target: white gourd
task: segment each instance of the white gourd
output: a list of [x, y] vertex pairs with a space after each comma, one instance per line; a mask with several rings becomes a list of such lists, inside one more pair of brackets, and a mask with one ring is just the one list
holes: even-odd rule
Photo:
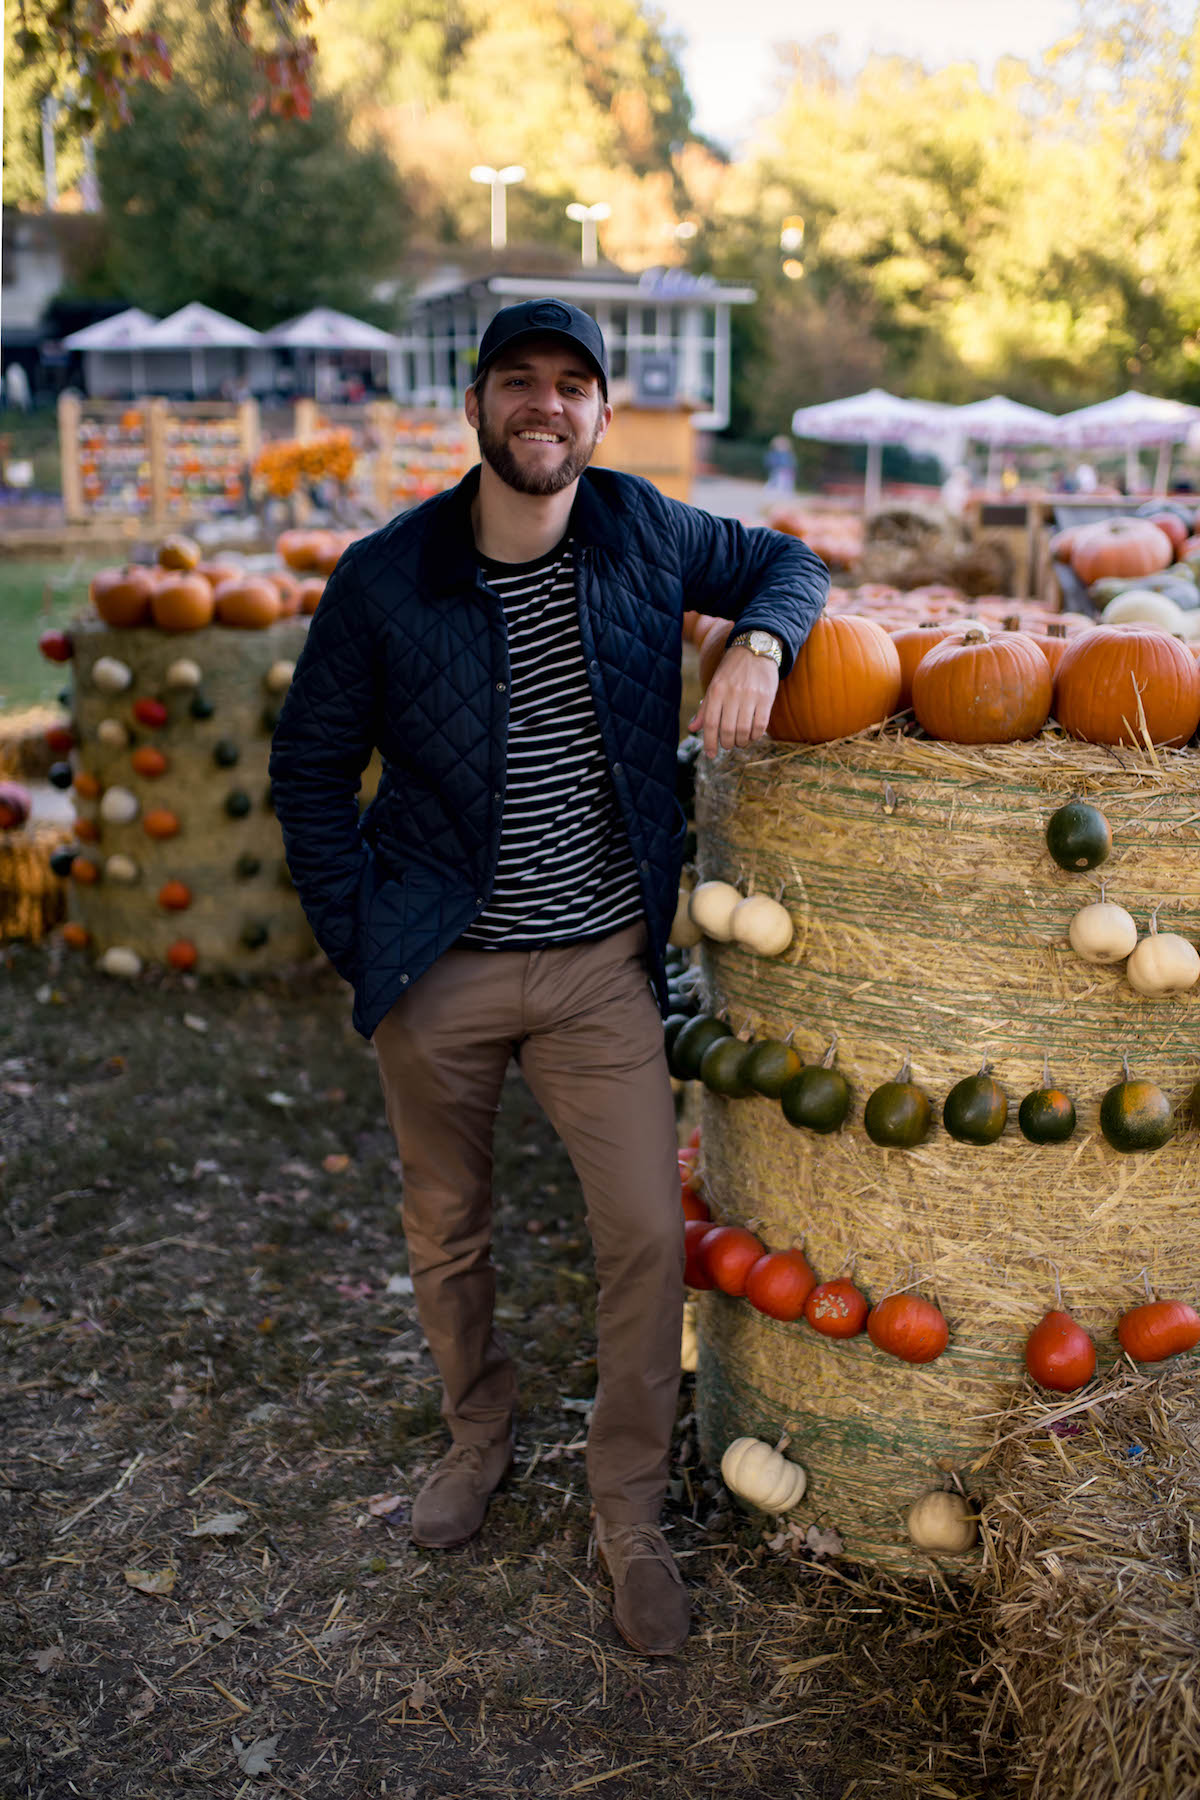
[[132, 671], [128, 665], [119, 659], [111, 657], [100, 657], [93, 666], [91, 676], [93, 685], [102, 692], [115, 694], [125, 691], [132, 683], [133, 678]]
[[1105, 606], [1100, 621], [1106, 625], [1142, 623], [1173, 633], [1183, 631], [1186, 616], [1183, 610], [1168, 596], [1146, 588], [1130, 588], [1118, 595]]
[[271, 665], [264, 678], [266, 687], [273, 692], [286, 691], [293, 679], [295, 668], [294, 661], [280, 660]]
[[668, 939], [671, 945], [681, 948], [691, 948], [701, 942], [704, 934], [699, 924], [691, 917], [689, 906], [693, 891], [686, 883], [681, 883], [678, 891], [677, 904]]
[[1200, 978], [1200, 955], [1189, 941], [1176, 933], [1159, 933], [1152, 922], [1151, 932], [1139, 942], [1128, 958], [1125, 971], [1127, 979], [1136, 992], [1145, 996], [1160, 997], [1184, 992], [1194, 986]]
[[681, 1348], [681, 1371], [694, 1373], [698, 1365], [698, 1333], [697, 1312], [695, 1301], [685, 1301], [683, 1314]]
[[734, 907], [731, 919], [732, 940], [762, 955], [775, 956], [782, 954], [791, 944], [794, 934], [794, 925], [786, 909], [778, 902], [766, 895], [753, 893]]
[[1138, 931], [1135, 919], [1123, 908], [1111, 902], [1096, 902], [1082, 908], [1073, 916], [1069, 929], [1069, 942], [1077, 954], [1091, 964], [1108, 964], [1120, 961], [1127, 957], [1137, 944]]
[[112, 946], [99, 958], [99, 966], [105, 973], [124, 978], [132, 978], [140, 974], [142, 967], [142, 960], [133, 949], [123, 946]]
[[804, 1470], [762, 1441], [751, 1437], [739, 1437], [728, 1446], [721, 1460], [721, 1478], [730, 1491], [749, 1504], [769, 1513], [783, 1513], [797, 1505], [806, 1490], [807, 1478]]
[[924, 1495], [913, 1504], [907, 1515], [907, 1528], [910, 1539], [918, 1548], [933, 1552], [960, 1554], [975, 1545], [978, 1534], [978, 1520], [965, 1498], [958, 1493], [936, 1490]]
[[690, 917], [706, 936], [721, 942], [732, 941], [732, 913], [741, 902], [743, 897], [737, 888], [726, 882], [714, 880], [701, 883], [693, 890], [689, 904]]
[[107, 748], [120, 749], [127, 747], [130, 741], [130, 734], [126, 726], [119, 720], [106, 717], [99, 722], [96, 729], [97, 740]]
[[117, 785], [106, 790], [100, 799], [99, 806], [99, 814], [108, 824], [127, 824], [136, 819], [140, 810], [139, 802], [135, 794], [127, 788]]
[[138, 866], [131, 857], [120, 853], [115, 853], [106, 859], [104, 866], [105, 879], [121, 885], [131, 885], [137, 882], [139, 875]]
[[197, 688], [202, 678], [201, 666], [192, 659], [181, 658], [172, 662], [168, 667], [165, 674], [165, 683], [168, 688], [185, 690]]

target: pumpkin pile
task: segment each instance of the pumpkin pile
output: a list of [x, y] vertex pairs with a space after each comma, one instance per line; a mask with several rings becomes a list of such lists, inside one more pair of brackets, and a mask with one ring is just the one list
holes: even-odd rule
[[864, 520], [861, 514], [854, 512], [840, 512], [787, 505], [769, 509], [764, 515], [766, 524], [776, 530], [801, 539], [832, 569], [850, 569], [861, 559], [864, 546]]

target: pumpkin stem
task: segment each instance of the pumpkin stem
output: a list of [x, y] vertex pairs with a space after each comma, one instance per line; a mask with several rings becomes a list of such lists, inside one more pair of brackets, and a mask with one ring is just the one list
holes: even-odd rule
[[1154, 1296], [1149, 1279], [1147, 1266], [1142, 1268], [1141, 1273], [1148, 1302], [1153, 1300]]
[[1122, 1063], [1124, 1079], [1127, 1083], [1131, 1079], [1127, 1052], [1122, 1052]]
[[1062, 1310], [1062, 1293], [1059, 1269], [1055, 1263], [1049, 1262], [1048, 1266], [1050, 1267], [1055, 1279], [1055, 1302], [1057, 1310]]
[[1050, 1083], [1048, 1067], [1048, 1052], [1044, 1048], [1042, 1079], [1042, 1085], [1044, 1089], [1049, 1087]]
[[830, 1044], [823, 1058], [820, 1066], [827, 1069], [832, 1067], [834, 1062], [838, 1043], [838, 1036], [835, 1031]]
[[985, 1052], [979, 1071], [980, 1077], [988, 1074], [988, 1058]]
[[911, 1074], [911, 1049], [906, 1049], [905, 1058], [896, 1078], [899, 1083], [906, 1083], [910, 1080]]
[[965, 645], [974, 645], [990, 642], [989, 635], [986, 630], [980, 627], [974, 627], [966, 631], [963, 641]]
[[1157, 921], [1158, 912], [1161, 906], [1164, 902], [1160, 902], [1153, 910], [1150, 916], [1149, 925], [1149, 929], [1150, 935], [1157, 935], [1158, 930]]
[[1002, 621], [1003, 629], [1007, 631], [1019, 631], [1021, 627], [1020, 614], [1012, 614], [1004, 617]]
[[796, 1027], [792, 1026], [788, 1031], [783, 1041], [785, 1045], [790, 1047], [794, 1038]]
[[1048, 625], [1047, 636], [1058, 639], [1065, 639], [1067, 635], [1067, 629], [1064, 623], [1052, 622]]
[[781, 1454], [786, 1447], [790, 1444], [791, 1438], [785, 1429], [773, 1447], [775, 1452]]

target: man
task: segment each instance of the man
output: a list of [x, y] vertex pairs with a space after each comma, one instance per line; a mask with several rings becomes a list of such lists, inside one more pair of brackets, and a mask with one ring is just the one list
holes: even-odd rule
[[[688, 1596], [658, 1525], [677, 1399], [683, 1286], [675, 1122], [654, 988], [665, 999], [662, 953], [674, 910], [685, 826], [674, 797], [683, 609], [722, 614], [740, 624], [697, 716], [709, 755], [763, 734], [778, 681], [821, 608], [829, 579], [822, 563], [796, 539], [739, 526], [665, 499], [645, 480], [587, 467], [610, 422], [605, 344], [595, 320], [571, 306], [544, 299], [503, 308], [485, 331], [465, 411], [478, 436], [482, 462], [458, 486], [351, 546], [333, 574], [315, 617], [275, 735], [270, 778], [292, 875], [319, 942], [355, 989], [355, 1026], [374, 1042], [388, 1116], [403, 1163], [403, 1216], [419, 1317], [441, 1377], [452, 1446], [414, 1502], [411, 1532], [420, 1545], [448, 1549], [473, 1538], [512, 1460], [516, 1377], [493, 1320], [495, 1277], [490, 1258], [492, 1135], [504, 1074], [512, 1057], [569, 1150], [583, 1190], [596, 1258], [598, 1382], [586, 1456], [598, 1551], [613, 1581], [615, 1623], [631, 1646], [650, 1655], [676, 1651], [688, 1633]], [[384, 765], [377, 796], [359, 823], [355, 799], [361, 770], [377, 745]]]

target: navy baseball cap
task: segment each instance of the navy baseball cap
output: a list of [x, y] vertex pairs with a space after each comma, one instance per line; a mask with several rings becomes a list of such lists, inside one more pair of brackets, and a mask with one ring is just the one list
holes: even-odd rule
[[550, 298], [522, 302], [503, 308], [493, 316], [484, 333], [479, 348], [475, 380], [479, 378], [497, 354], [521, 339], [546, 336], [569, 342], [582, 352], [599, 377], [603, 395], [607, 398], [608, 368], [606, 348], [600, 328], [591, 316], [572, 305]]

